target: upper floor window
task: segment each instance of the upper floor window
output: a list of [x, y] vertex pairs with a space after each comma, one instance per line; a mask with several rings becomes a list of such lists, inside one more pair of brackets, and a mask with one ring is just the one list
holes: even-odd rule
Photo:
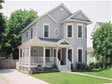
[[82, 62], [82, 49], [78, 49], [78, 62]]
[[68, 24], [67, 27], [67, 37], [72, 37], [72, 32], [73, 34], [72, 28], [72, 24]]
[[46, 24], [44, 26], [44, 37], [49, 37], [49, 26], [50, 25]]
[[83, 28], [82, 24], [78, 24], [77, 28], [78, 26], [78, 33], [77, 31], [78, 35], [78, 38], [82, 38], [83, 37], [82, 34], [83, 36], [83, 31], [82, 26]]
[[33, 29], [31, 29], [31, 40], [33, 37]]
[[28, 32], [26, 32], [26, 37], [28, 37]]

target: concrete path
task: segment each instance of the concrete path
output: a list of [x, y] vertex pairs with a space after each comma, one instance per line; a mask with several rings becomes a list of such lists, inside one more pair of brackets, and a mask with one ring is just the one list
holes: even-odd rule
[[85, 76], [98, 78], [108, 80], [112, 80], [111, 78], [103, 77], [92, 75], [85, 74], [76, 72], [66, 72], [68, 73], [80, 75]]
[[[27, 75], [28, 74], [25, 74], [13, 69], [2, 69], [4, 70], [0, 70], [0, 81], [6, 80], [8, 82], [6, 83], [3, 82], [3, 84], [49, 84], [43, 81], [32, 77]], [[1, 82], [0, 84], [2, 84]]]

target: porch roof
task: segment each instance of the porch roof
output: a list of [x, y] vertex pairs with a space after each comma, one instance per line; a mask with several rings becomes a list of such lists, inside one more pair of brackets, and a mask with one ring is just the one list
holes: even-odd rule
[[68, 41], [67, 41], [64, 39], [60, 39], [46, 38], [36, 38], [32, 39], [28, 41], [23, 43], [19, 46], [18, 47], [18, 48], [22, 48], [30, 46], [43, 46], [56, 47], [71, 47], [71, 46]]

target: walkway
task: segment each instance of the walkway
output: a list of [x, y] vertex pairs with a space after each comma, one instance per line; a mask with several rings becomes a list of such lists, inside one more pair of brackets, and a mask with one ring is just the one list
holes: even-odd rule
[[108, 80], [112, 80], [111, 78], [102, 77], [98, 76], [85, 74], [76, 72], [66, 72], [68, 73], [80, 75], [85, 76], [98, 78]]
[[[12, 69], [2, 69], [4, 70], [0, 70], [0, 81], [2, 81], [3, 77], [5, 81], [6, 79], [7, 81], [7, 83], [8, 84], [49, 84], [45, 82], [36, 78], [34, 78], [30, 76], [27, 76], [29, 75], [16, 71], [18, 70]], [[4, 84], [6, 84], [6, 83], [4, 83], [4, 81], [1, 83], [0, 83], [1, 84], [3, 83]]]

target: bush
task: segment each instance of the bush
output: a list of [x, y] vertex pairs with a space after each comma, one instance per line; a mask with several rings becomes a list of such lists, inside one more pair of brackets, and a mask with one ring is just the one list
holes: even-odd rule
[[75, 68], [76, 66], [75, 71], [90, 71], [90, 70], [87, 64], [79, 62], [75, 63]]
[[94, 64], [94, 68], [102, 69], [103, 67], [103, 63], [101, 62], [97, 62]]
[[89, 64], [89, 68], [92, 70], [94, 67], [95, 66], [94, 62], [90, 62]]

